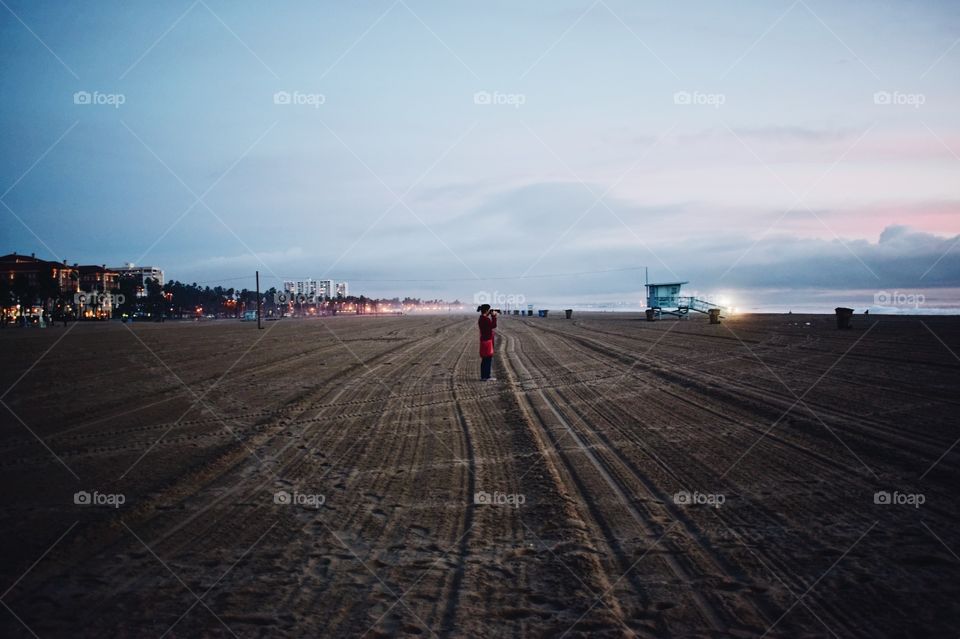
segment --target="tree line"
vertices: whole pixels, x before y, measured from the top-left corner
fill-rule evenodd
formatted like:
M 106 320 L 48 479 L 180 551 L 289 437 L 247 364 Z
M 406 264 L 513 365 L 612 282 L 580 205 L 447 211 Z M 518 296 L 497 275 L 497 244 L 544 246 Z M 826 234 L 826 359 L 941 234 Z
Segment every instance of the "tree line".
M 138 276 L 120 277 L 116 289 L 82 292 L 79 300 L 76 292 L 62 292 L 52 275 L 45 272 L 32 281 L 20 273 L 12 282 L 0 277 L 0 301 L 5 309 L 19 304 L 23 308 L 39 306 L 50 314 L 50 318 L 58 320 L 77 315 L 78 302 L 97 309 L 110 309 L 112 317 L 186 318 L 199 314 L 240 318 L 245 310 L 255 310 L 257 306 L 257 293 L 248 289 L 202 286 L 195 283 L 189 284 L 174 280 L 161 285 L 156 279 L 147 278 L 144 285 Z M 441 300 L 423 300 L 411 297 L 371 298 L 364 296 L 338 296 L 313 303 L 280 303 L 277 289 L 273 287 L 261 292 L 263 314 L 280 316 L 301 312 L 310 307 L 327 311 L 342 312 L 344 308 L 352 307 L 354 312 L 363 312 L 368 306 L 376 308 L 385 304 L 392 306 L 440 306 L 449 304 Z M 103 300 L 99 294 L 110 294 L 109 300 Z

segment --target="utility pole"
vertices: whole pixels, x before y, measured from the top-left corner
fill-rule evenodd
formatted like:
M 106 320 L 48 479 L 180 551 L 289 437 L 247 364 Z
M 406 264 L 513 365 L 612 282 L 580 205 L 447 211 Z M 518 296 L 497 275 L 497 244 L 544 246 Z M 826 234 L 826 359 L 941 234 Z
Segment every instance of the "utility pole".
M 258 329 L 263 329 L 262 322 L 262 302 L 260 293 L 259 278 L 259 271 L 256 271 L 256 289 L 257 311 L 257 319 Z

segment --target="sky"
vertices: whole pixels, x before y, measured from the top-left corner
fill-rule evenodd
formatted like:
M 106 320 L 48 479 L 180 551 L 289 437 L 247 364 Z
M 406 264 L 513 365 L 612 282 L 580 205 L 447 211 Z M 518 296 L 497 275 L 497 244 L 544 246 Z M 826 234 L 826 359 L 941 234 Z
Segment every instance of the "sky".
M 253 288 L 253 271 L 260 270 L 265 287 L 291 277 L 348 280 L 354 293 L 473 299 L 485 295 L 543 304 L 619 303 L 642 306 L 645 271 L 652 281 L 684 280 L 696 294 L 731 297 L 743 309 L 831 308 L 838 304 L 917 311 L 960 307 L 960 82 L 960 4 L 947 2 L 817 1 L 639 3 L 614 0 L 458 3 L 416 0 L 263 3 L 232 0 L 48 2 L 0 0 L 0 249 L 77 263 L 157 265 L 173 280 Z

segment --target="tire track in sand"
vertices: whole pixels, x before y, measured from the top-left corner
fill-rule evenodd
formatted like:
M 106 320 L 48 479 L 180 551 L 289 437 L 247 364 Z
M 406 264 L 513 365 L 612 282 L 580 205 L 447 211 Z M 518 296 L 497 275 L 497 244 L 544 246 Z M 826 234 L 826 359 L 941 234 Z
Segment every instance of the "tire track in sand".
M 670 547 L 667 537 L 674 525 L 659 529 L 642 516 L 620 482 L 616 480 L 607 467 L 584 441 L 563 415 L 559 406 L 541 389 L 532 394 L 539 398 L 565 434 L 576 444 L 578 454 L 587 460 L 646 538 L 658 540 L 658 544 Z M 698 591 L 688 586 L 695 581 L 687 570 L 677 559 L 674 552 L 661 553 L 660 557 L 674 577 L 682 584 L 687 586 L 686 593 L 706 624 L 715 632 L 725 632 L 728 625 L 724 620 L 724 611 Z M 561 438 L 548 435 L 552 440 L 558 456 L 565 461 L 568 471 L 575 479 L 580 473 L 570 455 L 560 444 Z M 606 534 L 608 544 L 613 550 L 623 546 L 603 520 L 606 516 L 593 508 L 596 525 Z M 530 374 L 522 359 L 521 350 L 515 348 L 510 362 L 524 378 Z M 540 428 L 549 433 L 550 427 L 526 394 L 521 394 L 538 419 Z M 581 496 L 580 503 L 590 504 L 599 500 L 589 494 L 586 481 L 579 481 Z M 631 573 L 636 562 L 627 563 L 621 559 L 623 571 Z M 519 338 L 511 333 L 508 338 L 510 342 Z

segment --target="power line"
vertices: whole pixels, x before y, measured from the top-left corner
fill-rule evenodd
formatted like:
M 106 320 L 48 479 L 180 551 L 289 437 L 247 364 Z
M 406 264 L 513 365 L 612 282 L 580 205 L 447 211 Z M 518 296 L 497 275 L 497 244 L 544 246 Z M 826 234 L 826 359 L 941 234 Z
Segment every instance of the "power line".
M 239 277 L 227 278 L 201 281 L 199 282 L 194 281 L 192 282 L 182 281 L 175 279 L 167 281 L 171 282 L 175 281 L 185 285 L 198 285 L 215 283 L 219 284 L 220 283 L 244 280 L 255 280 L 254 276 L 243 276 Z
M 631 271 L 641 270 L 646 267 L 628 267 L 626 268 L 576 272 L 533 275 L 504 276 L 492 277 L 470 278 L 441 278 L 382 279 L 343 278 L 351 282 L 444 282 L 477 281 L 514 280 L 566 277 L 572 277 L 584 275 Z

